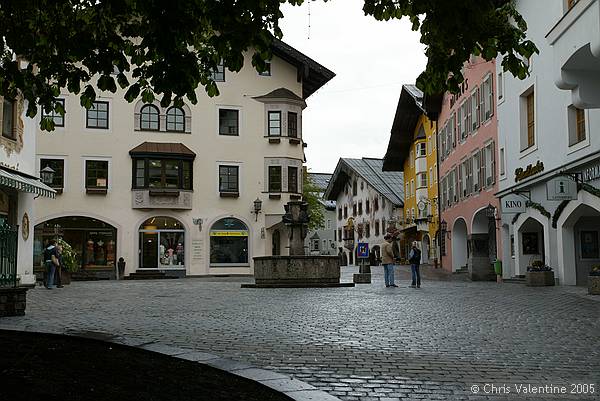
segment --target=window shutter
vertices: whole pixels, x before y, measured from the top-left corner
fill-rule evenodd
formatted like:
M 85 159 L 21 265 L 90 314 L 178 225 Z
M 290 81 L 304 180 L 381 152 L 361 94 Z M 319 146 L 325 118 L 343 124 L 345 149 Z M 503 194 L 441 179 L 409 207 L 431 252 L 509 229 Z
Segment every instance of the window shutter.
M 489 110 L 489 114 L 490 118 L 493 116 L 494 112 L 494 99 L 493 80 L 493 75 L 490 75 L 489 80 L 489 105 L 490 109 Z
M 495 151 L 495 143 L 496 142 L 492 141 L 491 146 L 491 153 L 490 158 L 491 156 L 491 185 L 495 184 L 496 172 Z
M 473 96 L 473 101 L 474 105 L 473 110 L 474 119 L 473 123 L 474 129 L 475 131 L 480 125 L 480 115 L 479 110 L 480 104 L 479 106 L 480 100 L 480 88 L 478 87 L 474 93 Z
M 485 113 L 485 108 L 486 88 L 486 83 L 485 81 L 481 84 L 480 89 L 479 108 L 480 120 L 482 124 L 485 120 L 486 122 Z
M 456 167 L 457 177 L 457 190 L 458 188 L 456 199 L 458 200 L 462 198 L 462 189 L 463 181 L 461 164 L 460 164 Z
M 456 117 L 456 114 L 453 114 L 451 120 L 451 129 L 452 145 L 454 149 L 456 147 L 457 137 Z
M 485 148 L 480 149 L 480 191 L 485 185 L 486 187 L 486 155 Z

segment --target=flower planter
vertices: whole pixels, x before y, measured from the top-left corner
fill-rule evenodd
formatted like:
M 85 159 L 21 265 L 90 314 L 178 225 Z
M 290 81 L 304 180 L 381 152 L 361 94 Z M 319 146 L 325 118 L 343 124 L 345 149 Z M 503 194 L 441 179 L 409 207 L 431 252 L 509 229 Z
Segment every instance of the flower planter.
M 71 272 L 65 271 L 63 270 L 61 274 L 62 284 L 63 285 L 67 285 L 71 284 Z
M 526 274 L 526 285 L 531 287 L 544 286 L 555 286 L 554 271 L 528 271 Z
M 588 278 L 588 294 L 593 295 L 600 295 L 600 275 L 589 275 Z

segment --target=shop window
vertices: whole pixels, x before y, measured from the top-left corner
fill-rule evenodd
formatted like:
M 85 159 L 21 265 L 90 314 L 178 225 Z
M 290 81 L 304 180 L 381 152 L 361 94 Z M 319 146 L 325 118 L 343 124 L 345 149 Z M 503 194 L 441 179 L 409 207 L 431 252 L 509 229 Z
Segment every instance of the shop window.
M 103 269 L 114 272 L 116 257 L 116 239 L 117 230 L 112 226 L 97 219 L 79 216 L 70 216 L 49 220 L 34 227 L 34 243 L 33 262 L 35 266 L 41 266 L 43 250 L 50 239 L 62 238 L 72 247 L 76 255 L 76 261 L 83 270 L 97 271 Z
M 2 136 L 12 140 L 16 139 L 15 121 L 16 107 L 16 101 L 12 100 L 5 97 L 3 100 L 2 117 Z
M 64 187 L 64 159 L 40 159 L 40 171 L 48 166 L 54 170 L 53 181 L 48 185 L 51 187 L 61 192 Z
M 139 229 L 139 253 L 140 257 L 139 264 L 140 268 L 145 269 L 183 269 L 185 265 L 185 231 L 181 223 L 175 219 L 168 217 L 153 217 L 143 222 Z
M 269 111 L 268 114 L 268 135 L 271 136 L 281 136 L 281 111 Z
M 248 241 L 249 233 L 246 225 L 240 220 L 233 218 L 226 218 L 220 220 L 213 224 L 210 231 L 210 267 L 247 266 L 249 262 Z
M 225 70 L 223 62 L 220 62 L 216 67 L 212 74 L 213 80 L 216 82 L 225 82 Z
M 95 101 L 90 108 L 86 110 L 86 128 L 103 129 L 109 129 L 109 103 L 105 101 Z
M 268 188 L 269 192 L 277 193 L 282 191 L 282 170 L 281 166 L 268 166 Z
M 42 118 L 46 118 L 51 120 L 54 122 L 54 126 L 57 127 L 64 127 L 64 117 L 53 109 L 49 112 L 48 113 L 44 112 L 43 111 Z M 60 106 L 63 110 L 64 112 L 65 106 L 65 100 L 63 99 L 55 99 L 55 102 L 60 104 Z
M 239 110 L 231 109 L 219 109 L 219 135 L 230 136 L 239 136 Z
M 86 188 L 87 193 L 106 193 L 108 186 L 108 161 L 96 160 L 85 160 Z
M 192 190 L 192 161 L 188 160 L 151 158 L 143 159 L 135 158 L 133 161 L 134 165 L 133 184 L 134 189 L 159 189 L 182 190 Z
M 222 195 L 239 195 L 239 166 L 220 165 L 219 168 L 219 190 Z
M 293 193 L 297 193 L 299 192 L 298 187 L 298 168 L 296 167 L 288 167 L 288 192 Z
M 142 106 L 140 113 L 140 127 L 142 130 L 159 131 L 159 117 L 160 115 L 159 110 L 156 106 L 149 104 Z
M 167 110 L 166 117 L 166 130 L 172 132 L 184 132 L 186 127 L 185 126 L 185 114 L 184 110 L 178 107 L 172 107 Z

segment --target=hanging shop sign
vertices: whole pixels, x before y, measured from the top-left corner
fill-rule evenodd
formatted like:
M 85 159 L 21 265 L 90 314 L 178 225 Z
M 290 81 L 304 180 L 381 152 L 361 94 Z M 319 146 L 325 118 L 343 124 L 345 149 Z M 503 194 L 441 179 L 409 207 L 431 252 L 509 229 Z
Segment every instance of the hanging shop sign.
M 546 182 L 547 199 L 555 201 L 570 200 L 577 199 L 577 184 L 574 179 L 568 176 L 558 176 Z
M 501 210 L 502 214 L 516 214 L 525 212 L 526 208 L 527 199 L 523 195 L 517 194 L 511 194 L 506 196 L 501 199 Z
M 520 167 L 515 170 L 515 182 L 519 182 L 544 171 L 544 163 L 538 160 L 536 165 L 530 164 L 524 169 Z
M 581 178 L 583 182 L 588 182 L 598 180 L 600 179 L 600 164 L 599 164 L 583 169 L 581 173 L 582 174 Z

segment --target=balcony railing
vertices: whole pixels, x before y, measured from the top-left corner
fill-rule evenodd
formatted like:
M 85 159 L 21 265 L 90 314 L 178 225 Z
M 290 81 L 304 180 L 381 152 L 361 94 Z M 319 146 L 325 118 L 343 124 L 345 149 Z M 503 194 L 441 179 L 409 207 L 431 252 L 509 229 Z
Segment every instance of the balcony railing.
M 12 228 L 6 225 L 0 225 L 0 287 L 17 287 L 17 255 L 18 233 L 18 228 Z

